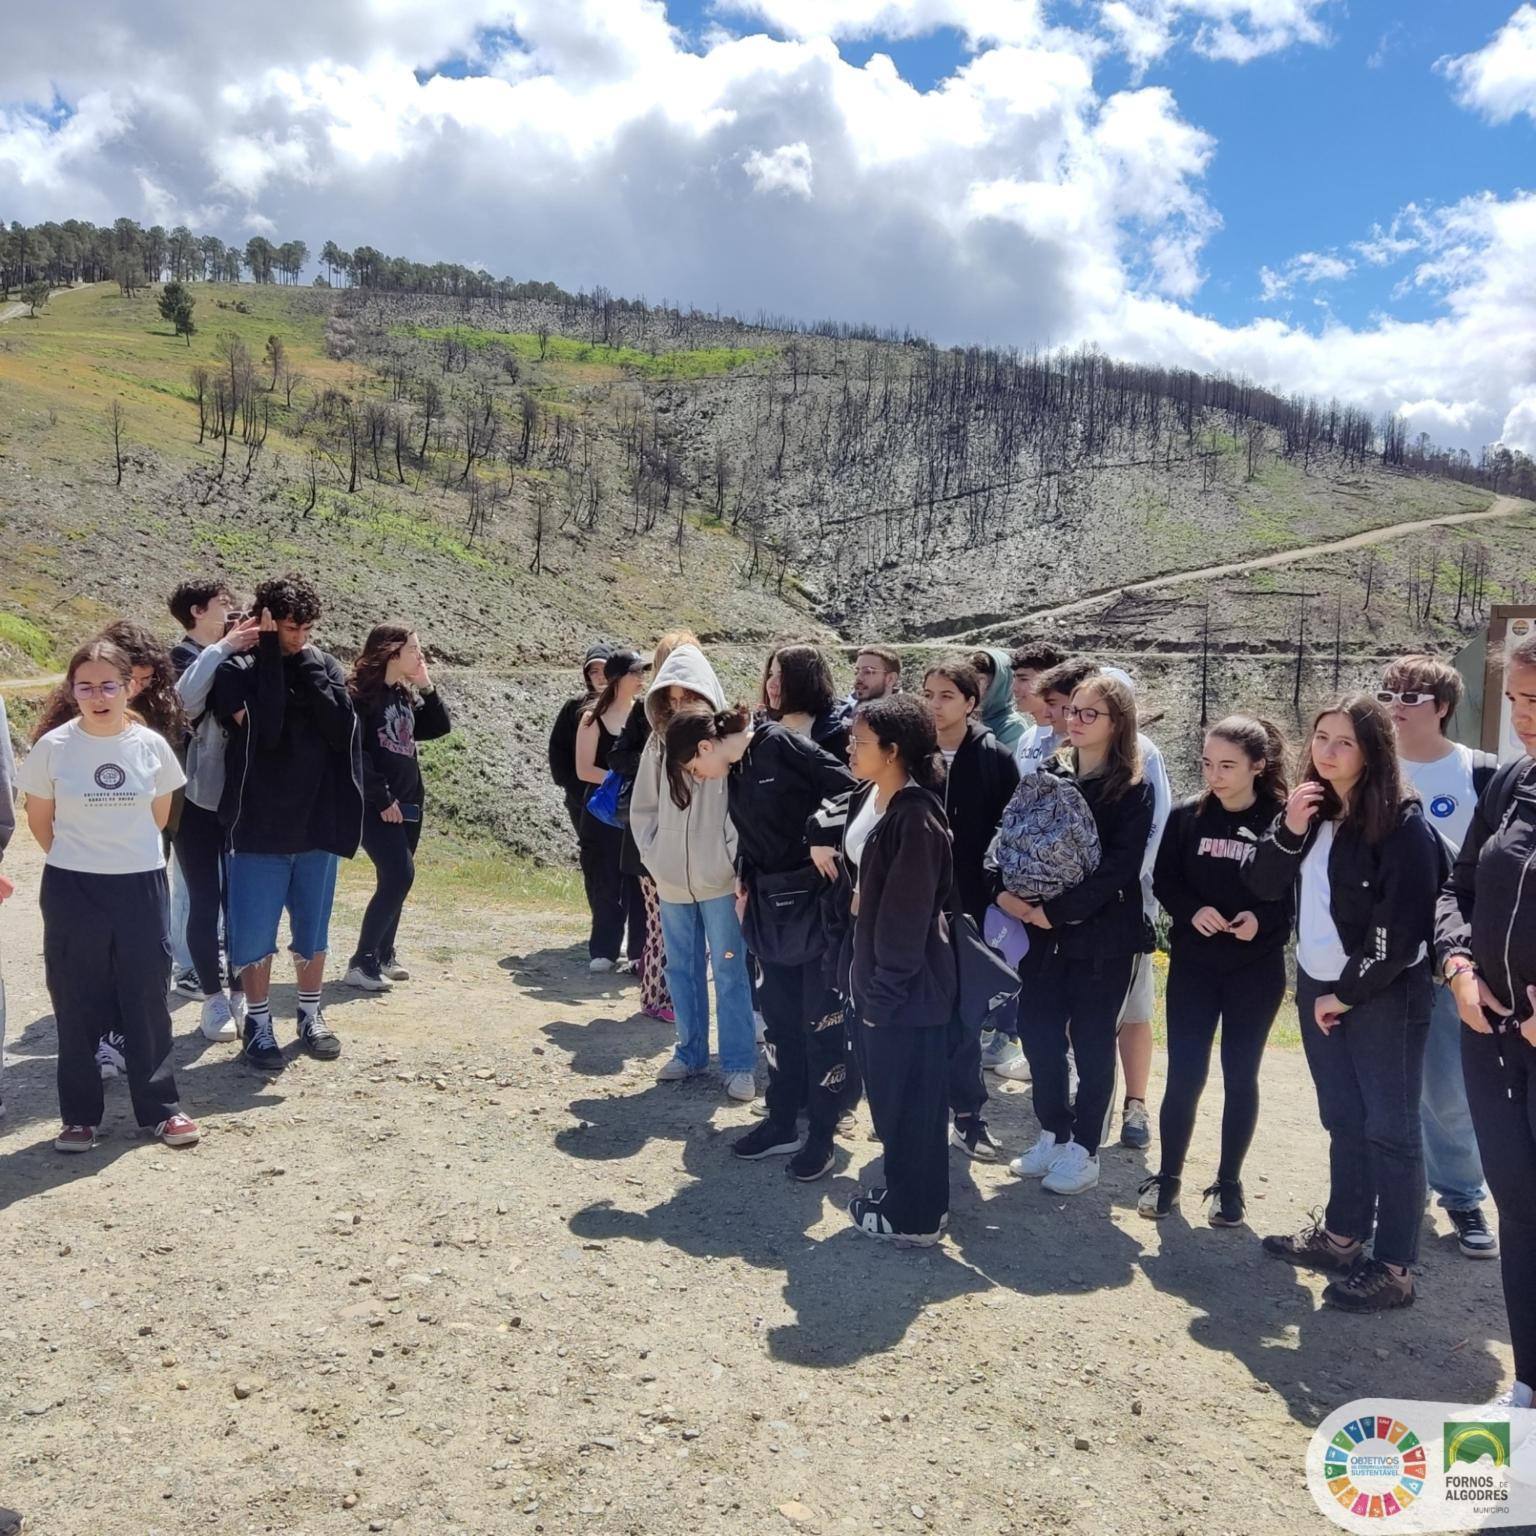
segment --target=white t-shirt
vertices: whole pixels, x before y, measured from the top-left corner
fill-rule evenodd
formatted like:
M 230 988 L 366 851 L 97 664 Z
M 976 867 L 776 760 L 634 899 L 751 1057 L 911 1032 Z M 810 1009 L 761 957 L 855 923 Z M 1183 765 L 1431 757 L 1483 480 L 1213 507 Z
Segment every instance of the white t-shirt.
M 846 828 L 843 843 L 843 851 L 849 862 L 856 870 L 861 860 L 862 854 L 870 836 L 884 814 L 889 802 L 876 809 L 877 792 L 871 792 Z
M 45 863 L 62 869 L 95 874 L 130 874 L 162 869 L 165 864 L 161 835 L 152 815 L 152 801 L 183 786 L 186 779 L 169 743 L 153 730 L 131 721 L 119 735 L 105 737 L 89 735 L 75 718 L 40 737 L 20 767 L 16 786 L 27 794 L 54 800 L 54 839 Z
M 1325 820 L 1320 827 L 1316 837 L 1302 864 L 1298 921 L 1297 963 L 1308 976 L 1319 982 L 1335 982 L 1342 976 L 1348 963 L 1348 955 L 1343 946 L 1331 913 L 1331 887 L 1328 866 L 1335 835 L 1335 822 Z
M 1471 752 L 1460 744 L 1451 744 L 1452 750 L 1439 760 L 1432 762 L 1415 762 L 1399 757 L 1404 773 L 1418 793 L 1428 822 L 1448 844 L 1454 857 L 1465 838 L 1476 803 Z
M 1035 773 L 1060 747 L 1065 737 L 1057 734 L 1053 726 L 1034 724 L 1024 730 L 1015 748 L 1015 758 L 1021 778 Z

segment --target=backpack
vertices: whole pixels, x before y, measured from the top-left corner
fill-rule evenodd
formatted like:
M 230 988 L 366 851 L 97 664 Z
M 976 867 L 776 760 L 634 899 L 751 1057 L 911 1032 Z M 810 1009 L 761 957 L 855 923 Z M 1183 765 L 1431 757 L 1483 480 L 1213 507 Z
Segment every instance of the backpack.
M 1047 901 L 1080 884 L 1098 867 L 1101 851 L 1097 827 L 1087 801 L 1074 781 L 1042 770 L 1021 779 L 1005 809 L 990 855 L 1007 890 L 1022 897 Z

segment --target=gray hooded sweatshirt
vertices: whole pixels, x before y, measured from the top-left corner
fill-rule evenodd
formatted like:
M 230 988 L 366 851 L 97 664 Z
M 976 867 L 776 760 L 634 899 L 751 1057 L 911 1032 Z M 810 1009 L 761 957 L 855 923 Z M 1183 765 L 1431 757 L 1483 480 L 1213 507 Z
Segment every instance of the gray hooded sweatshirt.
M 693 783 L 690 804 L 681 810 L 673 802 L 665 774 L 663 734 L 658 728 L 657 706 L 671 685 L 683 685 L 716 711 L 725 709 L 725 695 L 713 670 L 699 648 L 687 644 L 673 650 L 656 674 L 646 696 L 646 712 L 652 726 L 632 790 L 629 827 L 641 858 L 655 883 L 661 900 L 677 904 L 695 903 L 735 893 L 737 836 L 727 813 L 728 789 L 724 779 Z

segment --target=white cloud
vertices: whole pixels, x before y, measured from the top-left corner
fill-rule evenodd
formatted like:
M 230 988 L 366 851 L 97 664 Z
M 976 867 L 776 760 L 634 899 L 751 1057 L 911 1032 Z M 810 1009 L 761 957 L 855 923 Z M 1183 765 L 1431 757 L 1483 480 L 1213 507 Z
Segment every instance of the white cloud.
M 1260 296 L 1264 302 L 1271 302 L 1291 295 L 1298 284 L 1306 285 L 1342 281 L 1355 271 L 1355 263 L 1333 252 L 1323 253 L 1307 251 L 1289 258 L 1278 271 L 1266 265 L 1260 268 Z
M 1335 5 L 1335 0 L 1103 0 L 1099 7 L 1099 21 L 1138 72 L 1145 69 L 1184 40 L 1206 58 L 1242 64 L 1299 44 L 1324 45 L 1331 40 L 1322 15 Z
M 751 151 L 744 163 L 744 169 L 759 192 L 785 191 L 810 199 L 813 191 L 813 159 L 808 145 L 801 141 L 780 146 L 771 152 Z
M 754 0 L 777 14 L 788 39 L 721 32 L 685 44 L 656 0 L 398 0 L 272 0 L 251 16 L 145 0 L 102 25 L 98 0 L 55 0 L 49 33 L 72 38 L 66 51 L 17 30 L 0 59 L 0 100 L 68 101 L 73 116 L 0 105 L 0 177 L 6 218 L 182 218 L 232 239 L 253 229 L 436 260 L 482 259 L 491 270 L 733 309 L 905 324 L 941 339 L 1048 347 L 1093 342 L 1117 356 L 1245 373 L 1277 388 L 1336 395 L 1375 410 L 1408 408 L 1428 429 L 1472 446 L 1497 438 L 1536 449 L 1536 196 L 1474 197 L 1440 210 L 1411 205 L 1348 248 L 1304 252 L 1260 275 L 1275 297 L 1322 294 L 1357 267 L 1400 263 L 1406 292 L 1429 319 L 1378 318 L 1352 329 L 1324 310 L 1309 329 L 1272 316 L 1227 326 L 1196 312 L 1207 244 L 1221 221 L 1204 184 L 1217 144 L 1163 87 L 1103 93 L 1094 82 L 1104 38 L 1046 27 L 1035 4 L 988 0 Z M 1251 44 L 1319 43 L 1326 6 L 1306 0 L 1172 0 L 1164 7 L 1124 0 L 1127 18 L 1171 17 L 1177 37 L 1219 54 L 1221 27 L 1238 28 Z M 937 18 L 964 31 L 972 51 L 937 88 L 919 91 L 881 54 L 859 69 L 839 56 L 835 39 L 859 28 L 913 28 Z M 431 73 L 451 54 L 478 60 L 469 79 Z
M 1458 57 L 1441 59 L 1437 64 L 1455 85 L 1458 102 L 1500 123 L 1524 112 L 1536 118 L 1536 4 L 1522 4 L 1482 50 Z

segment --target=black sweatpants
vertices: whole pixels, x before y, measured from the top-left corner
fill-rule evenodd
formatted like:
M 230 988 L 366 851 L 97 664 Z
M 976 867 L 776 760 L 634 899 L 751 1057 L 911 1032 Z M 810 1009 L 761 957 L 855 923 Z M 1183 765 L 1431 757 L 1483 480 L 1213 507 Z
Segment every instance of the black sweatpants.
M 132 1107 L 138 1124 L 151 1128 L 178 1111 L 178 1095 L 171 1063 L 172 1031 L 167 999 L 171 972 L 168 888 L 165 870 L 122 875 L 91 874 L 45 866 L 40 887 L 46 979 L 58 1033 L 57 1076 L 61 1118 L 65 1125 L 100 1126 L 104 1105 L 102 1083 L 95 1056 L 100 1037 L 111 1029 L 121 1033 Z
M 591 914 L 589 958 L 618 959 L 624 942 L 627 915 L 625 897 L 626 885 L 635 886 L 634 901 L 640 903 L 638 881 L 623 874 L 621 864 L 624 829 L 610 826 L 584 811 L 580 823 L 580 862 L 586 896 Z M 643 946 L 643 907 L 639 920 Z
M 1486 1181 L 1498 1212 L 1502 1275 L 1516 1379 L 1536 1388 L 1536 1049 L 1518 1035 L 1482 1035 L 1463 1026 L 1461 1036 L 1463 1076 Z
M 1285 959 L 1282 947 L 1232 971 L 1214 968 L 1184 953 L 1175 953 L 1170 962 L 1166 991 L 1167 1081 L 1159 1119 L 1162 1173 L 1181 1177 L 1207 1075 L 1218 1023 L 1221 1031 L 1220 1053 L 1224 1094 L 1220 1157 L 1217 1178 L 1238 1181 L 1258 1119 L 1260 1069 L 1266 1042 L 1285 993 Z
M 1020 1039 L 1031 1069 L 1035 1114 L 1043 1130 L 1053 1133 L 1058 1143 L 1073 1139 L 1095 1156 L 1104 1132 L 1114 1092 L 1117 1060 L 1116 1028 L 1130 985 L 1135 957 L 1130 954 L 1084 958 L 1065 957 L 1054 945 L 1042 953 L 1033 950 L 1022 966 L 1026 981 L 1020 1004 Z M 1069 1098 L 1068 1043 L 1080 1078 L 1075 1105 Z
M 374 970 L 395 960 L 397 935 L 403 907 L 414 882 L 416 853 L 421 832 L 421 822 L 385 823 L 372 806 L 363 813 L 362 846 L 376 869 L 376 887 L 364 914 L 356 949 L 349 964 Z
M 876 1134 L 882 1143 L 886 1193 L 881 1209 L 897 1232 L 919 1235 L 937 1232 L 949 1206 L 948 1109 L 947 1099 L 948 1063 L 952 1043 L 947 1026 L 910 1028 L 870 1026 L 850 1012 L 848 1028 L 852 1033 Z
M 961 1029 L 949 1062 L 948 1103 L 956 1118 L 985 1119 L 984 1110 L 988 1097 L 981 1060 L 981 1035 L 979 1030 Z
M 217 814 L 185 800 L 172 847 L 186 887 L 188 908 L 186 942 L 205 997 L 222 989 L 223 981 L 219 959 L 219 921 L 227 901 L 224 853 L 226 834 Z
M 802 1110 L 807 1112 L 811 1137 L 832 1140 L 838 1120 L 857 1106 L 861 1087 L 859 1069 L 848 1052 L 844 1004 L 826 983 L 820 958 L 801 965 L 777 965 L 759 959 L 758 1003 L 764 1016 L 769 1073 L 765 1099 L 769 1120 L 785 1127 L 793 1126 Z

